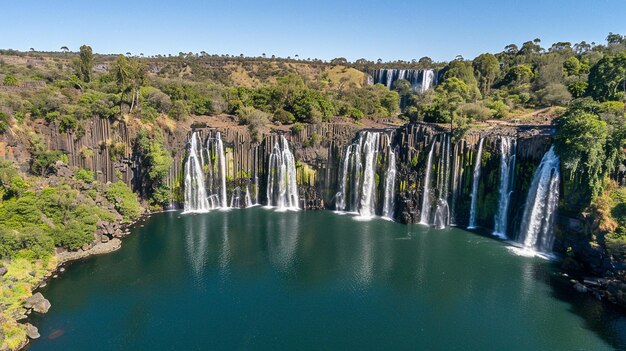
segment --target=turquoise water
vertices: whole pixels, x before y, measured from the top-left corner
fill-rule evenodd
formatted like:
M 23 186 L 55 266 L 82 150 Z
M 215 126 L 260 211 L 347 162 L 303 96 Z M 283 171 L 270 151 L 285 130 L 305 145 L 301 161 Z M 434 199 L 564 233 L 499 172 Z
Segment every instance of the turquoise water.
M 276 212 L 261 208 L 194 215 L 172 212 L 155 215 L 133 231 L 118 252 L 71 264 L 63 275 L 41 291 L 53 304 L 48 314 L 31 318 L 43 337 L 33 342 L 29 350 L 373 350 L 601 350 L 624 347 L 626 321 L 620 314 L 584 295 L 577 295 L 558 274 L 550 262 L 542 259 L 516 256 L 509 251 L 505 243 L 457 229 L 436 230 L 420 226 L 407 226 L 378 219 L 366 222 L 324 211 Z

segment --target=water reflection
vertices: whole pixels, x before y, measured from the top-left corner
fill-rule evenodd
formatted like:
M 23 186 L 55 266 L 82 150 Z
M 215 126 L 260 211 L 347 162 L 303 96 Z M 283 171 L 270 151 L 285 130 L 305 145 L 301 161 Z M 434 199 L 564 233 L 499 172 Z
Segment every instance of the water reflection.
M 504 243 L 453 228 L 440 230 L 418 226 L 408 226 L 377 219 L 359 223 L 347 216 L 336 216 L 323 212 L 278 213 L 257 207 L 252 209 L 187 216 L 171 213 L 155 216 L 126 241 L 119 251 L 70 268 L 60 283 L 51 284 L 44 293 L 55 307 L 37 324 L 44 337 L 34 343 L 33 350 L 89 349 L 94 340 L 113 340 L 118 349 L 149 350 L 169 348 L 175 343 L 179 349 L 312 349 L 384 349 L 388 348 L 457 349 L 607 349 L 606 339 L 618 348 L 624 345 L 626 319 L 620 314 L 610 314 L 603 306 L 583 295 L 572 296 L 571 287 L 557 284 L 551 261 L 512 256 Z M 46 337 L 61 328 L 67 331 L 63 337 L 50 341 Z M 106 344 L 98 344 L 94 350 L 107 350 Z M 94 325 L 108 325 L 112 328 L 93 328 Z M 171 323 L 180 319 L 191 323 Z

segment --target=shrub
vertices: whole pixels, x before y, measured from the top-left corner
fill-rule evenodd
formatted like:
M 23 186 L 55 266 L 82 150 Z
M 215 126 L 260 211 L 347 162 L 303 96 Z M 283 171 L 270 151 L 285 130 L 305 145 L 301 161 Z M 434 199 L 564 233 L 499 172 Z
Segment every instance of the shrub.
M 119 181 L 110 185 L 106 193 L 107 199 L 113 203 L 116 209 L 123 217 L 125 222 L 130 222 L 138 218 L 141 214 L 142 210 L 136 195 L 123 181 Z
M 2 133 L 9 129 L 9 117 L 6 113 L 2 112 L 0 112 L 0 133 Z
M 16 86 L 18 85 L 18 81 L 16 77 L 12 75 L 6 75 L 3 81 L 3 85 L 6 86 Z
M 85 169 L 81 169 L 76 172 L 75 177 L 76 180 L 82 181 L 86 183 L 92 183 L 95 179 L 95 173 L 91 171 Z

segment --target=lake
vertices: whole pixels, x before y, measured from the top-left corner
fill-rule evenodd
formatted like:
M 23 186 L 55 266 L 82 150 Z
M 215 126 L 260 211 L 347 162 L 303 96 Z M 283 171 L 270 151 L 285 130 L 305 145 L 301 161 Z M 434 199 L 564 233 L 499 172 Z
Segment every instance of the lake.
M 32 342 L 28 350 L 361 350 L 589 350 L 622 349 L 626 346 L 626 318 L 613 308 L 574 291 L 552 262 L 541 258 L 515 256 L 504 242 L 456 228 L 437 230 L 418 225 L 408 226 L 380 219 L 357 221 L 352 216 L 323 211 L 278 212 L 259 207 L 244 210 L 214 211 L 206 214 L 186 215 L 176 212 L 156 214 L 135 228 L 117 252 L 70 264 L 63 275 L 41 290 L 53 305 L 47 315 L 30 317 L 43 337 Z

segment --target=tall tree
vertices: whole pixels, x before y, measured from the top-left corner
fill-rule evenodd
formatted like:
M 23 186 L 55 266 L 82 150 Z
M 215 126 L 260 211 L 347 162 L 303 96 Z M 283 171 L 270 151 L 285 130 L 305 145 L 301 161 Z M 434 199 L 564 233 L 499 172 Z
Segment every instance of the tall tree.
M 85 82 L 90 82 L 91 78 L 91 74 L 93 66 L 93 52 L 91 47 L 87 45 L 82 45 L 80 48 L 77 71 L 79 78 Z
M 483 95 L 484 96 L 488 95 L 494 82 L 500 71 L 500 67 L 499 63 L 497 59 L 493 54 L 486 53 L 480 55 L 473 60 L 473 68 L 478 80 L 480 90 Z

